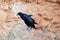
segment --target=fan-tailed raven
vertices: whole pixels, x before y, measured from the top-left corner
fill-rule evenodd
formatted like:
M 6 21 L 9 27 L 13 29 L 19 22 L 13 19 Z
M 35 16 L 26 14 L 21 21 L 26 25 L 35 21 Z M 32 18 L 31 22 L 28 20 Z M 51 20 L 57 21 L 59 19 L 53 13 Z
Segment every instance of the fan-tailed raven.
M 33 18 L 30 17 L 33 15 L 28 15 L 21 12 L 18 12 L 17 16 L 18 15 L 19 15 L 25 23 L 26 25 L 32 29 L 32 28 L 36 29 L 34 24 L 37 24 Z

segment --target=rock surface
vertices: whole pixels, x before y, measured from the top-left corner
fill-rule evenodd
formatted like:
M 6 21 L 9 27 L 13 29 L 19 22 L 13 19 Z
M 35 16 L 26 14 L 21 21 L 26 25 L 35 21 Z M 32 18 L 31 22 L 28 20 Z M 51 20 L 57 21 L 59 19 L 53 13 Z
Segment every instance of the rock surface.
M 59 5 L 60 1 L 60 0 L 0 0 L 0 40 L 60 40 L 60 3 Z M 35 27 L 38 29 L 35 29 L 37 30 L 33 29 L 29 31 L 28 32 L 27 27 L 21 18 L 16 15 L 18 12 L 23 12 L 24 13 L 34 15 L 32 17 L 38 24 L 39 25 L 35 24 Z

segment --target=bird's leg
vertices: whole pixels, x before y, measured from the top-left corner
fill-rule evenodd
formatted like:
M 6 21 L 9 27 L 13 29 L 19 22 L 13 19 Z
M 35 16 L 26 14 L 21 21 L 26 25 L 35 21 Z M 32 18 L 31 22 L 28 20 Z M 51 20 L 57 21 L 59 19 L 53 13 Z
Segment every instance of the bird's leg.
M 32 28 L 33 27 L 27 27 L 27 29 L 29 32 Z

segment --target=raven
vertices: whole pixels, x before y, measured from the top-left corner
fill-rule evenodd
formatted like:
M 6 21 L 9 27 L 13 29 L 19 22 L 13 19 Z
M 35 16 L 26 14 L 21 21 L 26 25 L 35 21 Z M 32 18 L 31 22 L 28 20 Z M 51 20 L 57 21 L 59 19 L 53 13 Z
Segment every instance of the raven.
M 21 12 L 18 12 L 17 16 L 18 15 L 19 15 L 23 21 L 24 21 L 26 25 L 32 29 L 32 28 L 36 29 L 34 24 L 37 24 L 33 18 L 30 17 L 33 15 L 28 15 Z

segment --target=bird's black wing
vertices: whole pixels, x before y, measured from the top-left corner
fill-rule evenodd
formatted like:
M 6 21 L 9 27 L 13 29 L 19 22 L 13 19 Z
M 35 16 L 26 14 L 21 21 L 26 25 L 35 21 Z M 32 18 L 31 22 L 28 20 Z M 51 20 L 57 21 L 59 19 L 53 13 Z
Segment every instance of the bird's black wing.
M 37 24 L 33 18 L 29 17 L 26 19 L 33 24 Z
M 31 20 L 32 20 L 34 24 L 37 24 L 34 19 L 31 18 Z
M 36 24 L 37 24 L 33 18 L 30 17 L 33 15 L 30 15 L 24 14 L 25 19 L 26 19 L 30 22 Z
M 32 15 L 22 14 L 25 16 L 30 17 L 34 15 Z
M 28 15 L 30 17 L 34 15 Z

